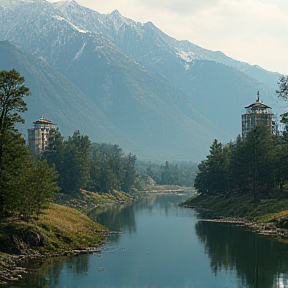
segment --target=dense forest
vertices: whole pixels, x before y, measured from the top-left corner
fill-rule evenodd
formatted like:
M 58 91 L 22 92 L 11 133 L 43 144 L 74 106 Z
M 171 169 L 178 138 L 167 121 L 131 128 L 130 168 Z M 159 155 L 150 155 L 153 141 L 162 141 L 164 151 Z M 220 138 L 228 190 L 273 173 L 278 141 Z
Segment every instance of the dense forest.
M 39 216 L 40 210 L 53 200 L 55 193 L 60 192 L 76 196 L 80 189 L 102 193 L 110 193 L 116 190 L 128 193 L 140 190 L 146 184 L 148 178 L 154 184 L 167 184 L 187 186 L 192 186 L 195 176 L 196 164 L 190 163 L 170 164 L 167 160 L 165 165 L 152 164 L 139 161 L 136 169 L 136 156 L 131 154 L 126 155 L 118 145 L 101 143 L 91 143 L 88 135 L 82 136 L 78 130 L 65 141 L 59 130 L 51 130 L 49 145 L 44 152 L 38 155 L 33 155 L 26 145 L 22 136 L 15 127 L 17 123 L 24 123 L 23 112 L 27 111 L 25 97 L 30 96 L 30 90 L 25 85 L 25 79 L 14 69 L 10 71 L 0 71 L 0 208 L 1 218 L 15 215 L 27 220 L 33 215 Z
M 119 145 L 91 143 L 88 136 L 82 136 L 78 130 L 67 141 L 63 138 L 58 130 L 52 131 L 50 135 L 50 144 L 45 151 L 39 155 L 33 155 L 19 132 L 14 126 L 18 123 L 23 123 L 22 113 L 27 111 L 25 97 L 30 96 L 30 90 L 25 85 L 25 79 L 16 70 L 0 71 L 0 197 L 0 213 L 1 219 L 10 216 L 18 216 L 28 221 L 31 216 L 39 216 L 40 211 L 53 201 L 56 192 L 61 192 L 73 195 L 77 194 L 81 188 L 104 193 L 115 191 L 132 192 L 138 183 L 135 166 L 136 156 L 130 154 L 126 156 Z
M 79 131 L 75 131 L 73 135 L 68 140 L 64 140 L 59 131 L 52 131 L 51 135 L 52 139 L 49 146 L 41 156 L 41 159 L 47 160 L 48 163 L 52 168 L 54 164 L 56 170 L 59 174 L 59 178 L 58 182 L 62 192 L 69 194 L 77 193 L 81 189 L 85 189 L 96 192 L 107 193 L 117 190 L 129 193 L 137 186 L 138 180 L 135 167 L 136 155 L 126 155 L 121 148 L 117 145 L 101 143 L 91 143 L 88 136 L 82 136 Z
M 136 163 L 136 168 L 142 180 L 148 184 L 167 185 L 176 185 L 188 187 L 193 187 L 194 181 L 197 171 L 197 164 L 193 162 L 185 162 L 181 161 L 181 162 L 170 163 L 167 161 L 163 164 L 154 163 L 141 161 L 138 160 Z
M 268 127 L 259 125 L 249 132 L 244 140 L 239 135 L 236 141 L 224 145 L 215 139 L 210 148 L 210 154 L 198 166 L 198 172 L 196 177 L 194 187 L 204 196 L 213 196 L 223 194 L 226 198 L 236 194 L 243 195 L 251 195 L 256 203 L 262 198 L 270 197 L 271 193 L 281 190 L 288 185 L 288 112 L 282 115 L 283 130 L 281 135 L 273 135 Z M 277 92 L 280 97 L 287 101 L 288 97 L 288 77 L 282 76 L 279 81 L 279 90 Z

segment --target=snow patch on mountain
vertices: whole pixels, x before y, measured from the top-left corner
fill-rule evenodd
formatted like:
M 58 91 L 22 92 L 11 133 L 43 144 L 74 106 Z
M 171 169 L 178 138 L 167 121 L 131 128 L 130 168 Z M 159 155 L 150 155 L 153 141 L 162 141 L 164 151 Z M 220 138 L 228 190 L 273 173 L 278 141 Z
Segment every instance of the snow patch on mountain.
M 4 8 L 7 8 L 12 9 L 20 5 L 21 4 L 34 2 L 36 0 L 1 0 L 0 2 L 0 6 Z
M 128 26 L 133 27 L 140 36 L 143 34 L 142 27 L 144 26 L 143 24 L 139 22 L 135 22 L 135 21 L 125 17 L 121 15 L 119 11 L 117 9 L 110 14 L 107 15 L 108 19 L 109 22 L 109 19 L 113 23 L 115 31 L 118 32 L 123 25 L 125 24 Z
M 58 15 L 54 16 L 53 17 L 61 21 L 65 21 L 66 22 L 72 27 L 76 30 L 81 33 L 87 33 L 90 31 L 80 29 L 80 28 L 75 25 L 68 20 Z
M 196 54 L 192 52 L 187 52 L 183 50 L 179 50 L 181 49 L 177 50 L 176 55 L 185 61 L 189 63 L 190 62 L 191 62 L 196 59 L 198 58 L 194 55 Z
M 74 61 L 78 59 L 82 54 L 84 49 L 87 44 L 88 43 L 84 43 L 80 50 L 77 52 L 73 60 Z

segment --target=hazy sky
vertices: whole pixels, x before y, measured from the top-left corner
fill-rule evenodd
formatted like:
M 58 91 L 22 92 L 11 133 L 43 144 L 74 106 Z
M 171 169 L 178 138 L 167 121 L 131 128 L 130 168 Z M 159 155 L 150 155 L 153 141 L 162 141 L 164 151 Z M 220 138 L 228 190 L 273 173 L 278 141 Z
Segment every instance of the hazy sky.
M 253 65 L 256 64 L 268 70 L 278 72 L 284 74 L 288 74 L 288 0 L 120 0 L 76 0 L 80 5 L 88 7 L 98 12 L 105 14 L 110 13 L 117 9 L 124 16 L 143 23 L 150 21 L 164 32 L 169 35 L 179 40 L 188 40 L 193 43 L 207 49 L 215 51 L 220 51 L 233 58 Z

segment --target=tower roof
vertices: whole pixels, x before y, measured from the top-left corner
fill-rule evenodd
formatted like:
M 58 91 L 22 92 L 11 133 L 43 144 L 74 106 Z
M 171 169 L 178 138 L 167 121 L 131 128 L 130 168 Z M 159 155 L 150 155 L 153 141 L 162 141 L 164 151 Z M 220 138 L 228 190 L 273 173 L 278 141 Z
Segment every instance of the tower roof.
M 258 90 L 257 95 L 257 99 L 255 103 L 250 104 L 250 105 L 245 107 L 245 108 L 258 109 L 273 109 L 267 105 L 266 105 L 260 101 L 260 95 Z
M 58 125 L 54 123 L 50 120 L 45 119 L 43 115 L 40 119 L 32 123 L 35 124 L 45 124 L 54 125 Z
M 271 107 L 263 103 L 259 102 L 257 102 L 250 104 L 251 105 L 244 107 L 247 108 L 260 108 L 267 109 L 271 109 Z

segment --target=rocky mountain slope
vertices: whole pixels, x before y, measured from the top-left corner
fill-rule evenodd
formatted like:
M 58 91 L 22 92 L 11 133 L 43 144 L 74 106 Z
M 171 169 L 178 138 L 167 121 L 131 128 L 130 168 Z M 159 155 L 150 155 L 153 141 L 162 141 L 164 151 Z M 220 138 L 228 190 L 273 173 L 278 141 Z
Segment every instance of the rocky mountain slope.
M 31 95 L 25 99 L 28 105 L 28 110 L 23 116 L 26 120 L 26 126 L 18 126 L 23 135 L 27 134 L 26 129 L 31 126 L 33 121 L 38 120 L 42 114 L 49 119 L 53 119 L 59 126 L 64 137 L 71 135 L 75 129 L 79 129 L 86 134 L 95 134 L 100 136 L 98 140 L 110 141 L 119 137 L 124 137 L 121 133 L 109 120 L 93 102 L 68 79 L 58 72 L 54 70 L 43 60 L 30 55 L 20 50 L 10 43 L 5 41 L 0 41 L 0 65 L 1 69 L 6 70 L 15 69 L 25 76 L 25 85 L 31 89 Z
M 8 40 L 22 50 L 38 58 L 33 60 L 47 66 L 57 74 L 56 79 L 64 79 L 74 96 L 68 99 L 62 91 L 54 93 L 55 87 L 66 85 L 55 83 L 36 85 L 37 78 L 23 72 L 35 95 L 41 94 L 41 88 L 51 92 L 46 98 L 46 105 L 37 98 L 37 110 L 31 106 L 30 111 L 33 121 L 42 114 L 48 115 L 59 102 L 66 103 L 51 114 L 52 120 L 58 123 L 65 132 L 79 129 L 90 136 L 92 140 L 103 142 L 108 141 L 119 144 L 126 150 L 146 159 L 191 160 L 200 161 L 206 154 L 214 137 L 226 142 L 240 133 L 240 115 L 244 106 L 254 101 L 258 89 L 267 104 L 273 105 L 273 83 L 277 81 L 278 75 L 250 65 L 236 61 L 219 52 L 215 52 L 203 49 L 187 41 L 177 41 L 161 31 L 150 22 L 143 24 L 124 17 L 117 11 L 104 15 L 81 6 L 72 0 L 50 3 L 44 0 L 1 0 L 0 5 L 0 40 Z M 5 66 L 0 63 L 0 69 L 16 65 L 7 58 Z M 68 113 L 73 114 L 73 120 L 61 119 Z M 50 72 L 44 76 L 49 77 Z

